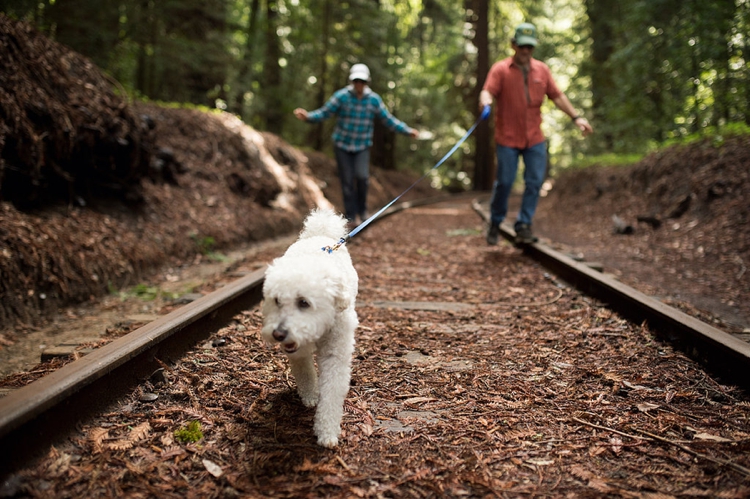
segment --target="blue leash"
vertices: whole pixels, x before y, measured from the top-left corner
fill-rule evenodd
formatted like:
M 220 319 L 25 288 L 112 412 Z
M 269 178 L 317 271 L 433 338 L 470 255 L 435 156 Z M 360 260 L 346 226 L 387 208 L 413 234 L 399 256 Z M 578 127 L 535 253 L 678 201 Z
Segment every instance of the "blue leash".
M 344 237 L 340 239 L 338 243 L 333 246 L 327 246 L 322 248 L 322 250 L 331 253 L 337 249 L 362 230 L 409 191 L 418 183 L 424 179 L 430 172 L 443 164 L 473 132 L 481 121 L 487 118 L 490 113 L 490 106 L 485 106 L 481 114 L 474 124 L 440 161 L 436 164 L 421 177 L 399 195 L 373 215 L 349 233 Z

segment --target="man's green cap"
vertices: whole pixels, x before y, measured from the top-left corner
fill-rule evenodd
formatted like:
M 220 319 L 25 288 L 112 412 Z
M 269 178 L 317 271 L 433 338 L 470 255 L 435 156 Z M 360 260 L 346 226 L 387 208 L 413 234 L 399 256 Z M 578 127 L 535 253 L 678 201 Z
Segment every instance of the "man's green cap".
M 523 23 L 516 28 L 515 34 L 514 38 L 516 45 L 521 46 L 526 45 L 537 46 L 537 31 L 534 25 L 529 23 Z

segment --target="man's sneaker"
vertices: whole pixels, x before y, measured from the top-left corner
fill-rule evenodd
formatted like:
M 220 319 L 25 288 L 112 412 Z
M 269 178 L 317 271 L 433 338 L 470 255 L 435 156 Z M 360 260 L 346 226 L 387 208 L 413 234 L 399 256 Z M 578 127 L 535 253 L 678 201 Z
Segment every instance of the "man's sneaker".
M 498 244 L 499 232 L 499 224 L 490 223 L 488 231 L 486 238 L 488 244 L 493 246 Z
M 537 242 L 538 238 L 532 234 L 531 226 L 527 224 L 518 224 L 515 229 L 516 233 L 515 240 L 515 245 L 522 245 L 531 244 Z

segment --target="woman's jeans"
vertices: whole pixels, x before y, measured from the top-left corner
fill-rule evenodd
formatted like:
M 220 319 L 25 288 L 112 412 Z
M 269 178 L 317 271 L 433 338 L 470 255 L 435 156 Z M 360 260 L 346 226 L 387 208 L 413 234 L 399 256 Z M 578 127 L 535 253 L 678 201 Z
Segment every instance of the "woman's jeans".
M 523 156 L 524 166 L 524 178 L 525 188 L 523 194 L 521 206 L 515 225 L 516 229 L 520 224 L 531 225 L 538 201 L 540 190 L 545 178 L 547 160 L 546 141 L 524 149 L 519 149 L 497 145 L 496 149 L 497 163 L 497 171 L 490 203 L 490 219 L 492 224 L 500 224 L 505 219 L 508 209 L 508 201 L 518 168 L 519 156 Z
M 349 152 L 339 148 L 334 148 L 342 190 L 345 215 L 348 220 L 353 221 L 358 214 L 363 222 L 366 217 L 367 213 L 367 196 L 369 181 L 369 170 L 370 152 L 369 148 L 355 152 Z

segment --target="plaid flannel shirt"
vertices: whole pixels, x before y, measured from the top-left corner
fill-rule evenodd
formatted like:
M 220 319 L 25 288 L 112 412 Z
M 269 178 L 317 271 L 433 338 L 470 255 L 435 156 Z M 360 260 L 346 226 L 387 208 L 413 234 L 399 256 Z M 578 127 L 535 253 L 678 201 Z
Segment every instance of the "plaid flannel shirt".
M 333 134 L 333 139 L 335 146 L 349 152 L 357 152 L 372 146 L 373 140 L 374 117 L 377 117 L 387 127 L 393 131 L 407 135 L 411 133 L 411 128 L 393 116 L 386 108 L 380 96 L 366 86 L 362 98 L 358 99 L 353 87 L 350 85 L 335 92 L 322 108 L 309 112 L 307 122 L 317 123 L 334 115 L 338 117 Z

